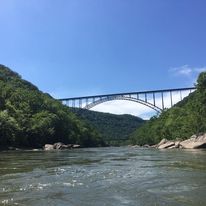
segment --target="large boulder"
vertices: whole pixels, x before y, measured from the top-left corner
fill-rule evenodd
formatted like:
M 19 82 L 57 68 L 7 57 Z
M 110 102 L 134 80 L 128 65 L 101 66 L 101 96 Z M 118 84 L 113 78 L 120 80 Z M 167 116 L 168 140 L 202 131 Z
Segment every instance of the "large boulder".
M 61 142 L 56 142 L 58 143 L 54 143 L 53 148 L 54 146 L 54 149 L 60 150 L 64 148 L 66 145 Z
M 169 148 L 167 149 L 177 148 L 176 143 L 177 142 L 171 141 L 170 141 L 164 138 L 164 139 L 161 140 L 156 146 L 156 148 L 160 149 L 164 149 Z
M 51 144 L 45 144 L 44 149 L 44 150 L 49 151 L 50 150 L 54 150 L 54 146 Z
M 169 141 L 165 142 L 165 143 L 160 145 L 159 147 L 158 145 L 158 149 L 162 149 L 171 148 L 175 148 L 175 142 L 173 141 Z
M 181 141 L 175 141 L 175 145 L 174 148 L 181 148 L 182 146 L 180 144 Z
M 158 147 L 168 142 L 168 140 L 164 138 L 165 139 L 163 139 L 155 146 Z
M 80 148 L 81 146 L 77 144 L 74 144 L 73 146 L 72 144 L 72 148 Z
M 65 144 L 67 145 L 63 145 L 62 148 L 63 149 L 71 149 L 73 145 L 71 144 Z
M 45 144 L 44 149 L 44 150 L 48 150 L 46 151 L 51 150 L 61 150 L 65 149 L 80 148 L 81 146 L 82 145 L 74 144 L 65 144 L 61 142 L 57 142 L 57 143 L 52 144 L 54 145 L 50 144 Z
M 206 148 L 206 132 L 205 134 L 197 136 L 198 135 L 193 135 L 191 138 L 184 141 L 180 142 L 180 145 L 183 147 L 181 148 L 190 149 L 195 149 L 202 148 Z

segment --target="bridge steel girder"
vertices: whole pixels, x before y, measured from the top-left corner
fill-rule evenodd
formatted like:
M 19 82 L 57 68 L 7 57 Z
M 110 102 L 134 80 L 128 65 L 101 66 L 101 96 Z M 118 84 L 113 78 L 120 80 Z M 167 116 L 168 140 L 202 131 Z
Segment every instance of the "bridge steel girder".
M 88 109 L 88 110 L 98 105 L 99 104 L 109 101 L 118 100 L 125 100 L 134 102 L 139 103 L 143 105 L 147 106 L 156 111 L 159 113 L 161 113 L 163 110 L 160 108 L 154 105 L 147 101 L 147 102 L 143 100 L 134 98 L 134 97 L 118 96 L 107 96 L 109 97 L 105 97 L 101 99 L 99 99 L 96 101 L 90 103 L 84 107 L 84 109 Z
M 72 104 L 72 107 L 76 107 L 75 106 L 76 101 L 79 101 L 79 107 L 82 108 L 86 109 L 90 109 L 97 105 L 108 101 L 119 100 L 125 100 L 135 102 L 146 106 L 160 113 L 165 109 L 164 95 L 165 93 L 169 93 L 170 101 L 172 107 L 173 105 L 173 95 L 172 97 L 173 92 L 179 92 L 181 101 L 182 99 L 182 91 L 189 91 L 189 94 L 193 92 L 196 88 L 195 87 L 192 87 L 188 88 L 182 88 L 172 89 L 158 90 L 148 91 L 136 92 L 122 93 L 103 95 L 98 95 L 81 97 L 77 97 L 69 98 L 59 99 L 62 103 L 65 101 Z M 156 100 L 157 96 L 156 94 L 160 95 L 162 105 L 159 107 L 157 104 Z M 146 95 L 152 95 L 151 101 L 154 102 L 152 103 L 148 101 L 148 96 Z M 144 98 L 140 98 L 141 95 L 144 95 Z M 87 103 L 85 104 L 87 105 L 83 106 L 83 102 Z

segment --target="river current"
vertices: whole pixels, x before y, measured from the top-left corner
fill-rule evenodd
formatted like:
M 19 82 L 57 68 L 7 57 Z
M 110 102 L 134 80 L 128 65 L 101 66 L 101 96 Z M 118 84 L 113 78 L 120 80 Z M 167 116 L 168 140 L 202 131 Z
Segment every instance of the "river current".
M 206 150 L 164 150 L 122 147 L 110 147 L 108 148 L 100 148 L 82 149 L 63 151 L 9 151 L 0 153 L 0 205 L 40 206 L 123 206 L 127 205 L 130 206 L 179 206 L 206 206 Z

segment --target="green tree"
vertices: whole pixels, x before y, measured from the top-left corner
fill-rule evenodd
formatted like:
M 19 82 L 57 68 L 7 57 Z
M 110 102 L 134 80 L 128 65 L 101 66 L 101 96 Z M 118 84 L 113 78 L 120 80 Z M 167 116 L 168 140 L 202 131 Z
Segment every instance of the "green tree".
M 52 98 L 50 95 L 42 93 L 36 86 L 25 80 L 21 79 L 21 76 L 4 66 L 0 64 L 0 147 L 10 146 L 31 147 L 41 147 L 46 143 L 52 143 L 60 141 L 67 143 L 81 143 L 82 146 L 95 146 L 103 144 L 99 134 L 87 123 L 77 118 L 77 116 L 71 112 L 69 108 L 63 105 L 58 101 Z
M 197 84 L 196 86 L 197 90 L 172 107 L 172 108 L 165 111 L 158 117 L 152 119 L 133 133 L 130 138 L 132 143 L 141 144 L 151 144 L 158 143 L 162 138 L 173 139 L 185 139 L 190 137 L 191 135 L 206 132 L 206 72 L 201 72 L 197 80 Z

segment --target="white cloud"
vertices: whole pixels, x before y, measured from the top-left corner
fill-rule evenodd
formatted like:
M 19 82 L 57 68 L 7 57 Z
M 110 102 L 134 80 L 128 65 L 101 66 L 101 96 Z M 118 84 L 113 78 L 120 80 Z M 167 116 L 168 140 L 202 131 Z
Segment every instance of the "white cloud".
M 156 112 L 150 108 L 143 105 L 137 103 L 124 100 L 113 100 L 115 101 L 111 101 L 100 104 L 91 109 L 95 111 L 106 112 L 116 114 L 129 114 L 137 116 L 148 119 L 150 117 L 156 114 Z
M 179 67 L 174 67 L 169 70 L 169 71 L 178 76 L 194 77 L 192 76 L 196 75 L 195 76 L 201 72 L 206 71 L 206 66 L 200 67 L 192 67 L 188 65 L 184 65 Z

